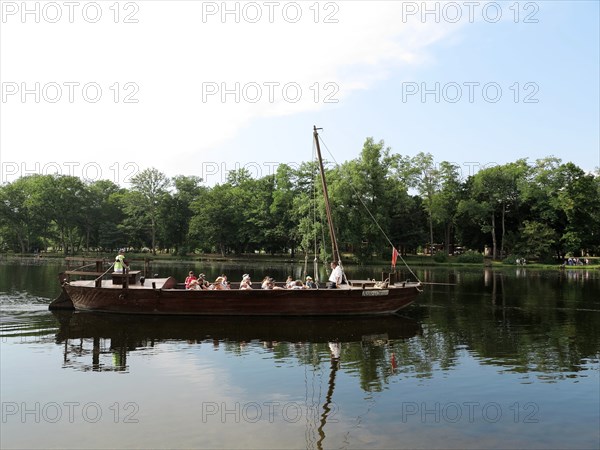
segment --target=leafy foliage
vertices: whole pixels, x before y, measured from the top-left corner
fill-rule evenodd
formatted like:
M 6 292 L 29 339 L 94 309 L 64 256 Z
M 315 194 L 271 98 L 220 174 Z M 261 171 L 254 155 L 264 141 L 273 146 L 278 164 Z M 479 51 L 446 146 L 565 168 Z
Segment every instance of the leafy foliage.
M 338 242 L 342 252 L 351 253 L 361 262 L 376 257 L 389 257 L 391 244 L 404 255 L 425 247 L 438 249 L 435 260 L 445 260 L 457 246 L 475 250 L 456 257 L 459 262 L 481 262 L 486 246 L 495 259 L 517 254 L 529 259 L 545 259 L 600 254 L 600 174 L 587 174 L 577 166 L 551 157 L 529 163 L 524 160 L 484 169 L 463 181 L 457 166 L 444 161 L 436 163 L 430 154 L 420 153 L 413 157 L 396 154 L 382 141 L 367 138 L 358 157 L 326 171 Z M 151 167 L 134 177 L 128 190 L 108 181 L 85 182 L 73 176 L 37 175 L 23 177 L 0 186 L 0 250 L 24 253 L 52 248 L 68 254 L 80 251 L 111 251 L 121 247 L 145 248 L 185 255 L 191 252 L 216 252 L 223 255 L 259 252 L 311 255 L 318 252 L 322 259 L 331 259 L 331 253 L 320 181 L 316 162 L 306 162 L 295 168 L 283 164 L 272 174 L 255 180 L 246 169 L 230 171 L 226 182 L 208 188 L 196 176 L 178 176 L 171 178 Z
M 443 263 L 447 262 L 449 257 L 447 253 L 443 251 L 442 251 L 435 253 L 433 257 L 434 261 L 439 263 Z
M 456 261 L 460 263 L 482 263 L 484 259 L 484 255 L 480 253 L 475 251 L 468 251 L 462 254 L 461 254 L 456 257 Z

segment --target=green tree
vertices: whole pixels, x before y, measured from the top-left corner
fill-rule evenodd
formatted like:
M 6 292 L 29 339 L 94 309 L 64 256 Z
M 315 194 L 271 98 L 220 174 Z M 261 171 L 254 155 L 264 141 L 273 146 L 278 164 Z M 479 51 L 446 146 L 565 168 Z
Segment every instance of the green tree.
M 558 158 L 546 158 L 537 161 L 532 170 L 531 179 L 524 190 L 523 197 L 530 211 L 530 217 L 534 220 L 548 224 L 557 234 L 559 238 L 554 241 L 553 248 L 558 257 L 562 258 L 567 253 L 578 254 L 587 252 L 594 249 L 600 244 L 598 211 L 600 207 L 600 196 L 598 192 L 598 177 L 593 174 L 587 174 L 581 169 L 572 163 L 562 163 Z
M 487 216 L 489 220 L 482 220 L 482 231 L 490 233 L 492 242 L 492 256 L 495 260 L 498 255 L 503 253 L 506 230 L 506 214 L 511 208 L 515 209 L 520 196 L 519 192 L 520 186 L 528 171 L 528 167 L 524 159 L 519 161 L 501 166 L 496 166 L 484 169 L 473 176 L 472 193 L 474 199 L 480 203 L 479 212 Z M 496 219 L 498 214 L 500 218 L 501 232 L 500 239 L 500 252 L 498 252 Z
M 282 164 L 278 166 L 274 179 L 274 184 L 272 188 L 272 201 L 270 205 L 270 214 L 273 227 L 269 230 L 270 241 L 276 246 L 280 248 L 289 248 L 291 251 L 291 256 L 294 257 L 294 253 L 297 242 L 297 225 L 294 220 L 294 199 L 297 194 L 293 184 L 294 171 L 288 165 Z
M 302 163 L 294 172 L 293 183 L 294 194 L 290 211 L 290 218 L 293 224 L 294 240 L 307 259 L 310 253 L 316 257 L 321 256 L 321 260 L 327 260 L 331 257 L 325 250 L 325 244 L 323 240 L 325 233 L 324 204 L 321 185 L 319 181 L 319 169 L 316 161 Z
M 35 201 L 41 213 L 55 228 L 58 242 L 65 255 L 74 253 L 82 245 L 84 237 L 84 207 L 87 196 L 85 185 L 79 178 L 72 176 L 50 175 L 37 177 Z
M 195 176 L 177 176 L 172 179 L 172 184 L 175 189 L 173 193 L 165 198 L 161 205 L 159 235 L 164 247 L 170 248 L 173 247 L 176 252 L 187 253 L 193 246 L 190 240 L 189 233 L 190 224 L 193 214 L 191 207 L 192 202 L 205 195 L 208 188 L 201 186 L 202 179 Z
M 42 214 L 36 203 L 36 187 L 39 175 L 33 175 L 26 177 L 21 177 L 13 182 L 0 187 L 0 225 L 4 242 L 15 250 L 25 253 L 31 251 L 33 243 L 39 240 L 44 235 L 44 231 L 47 225 L 47 219 Z
M 520 243 L 516 249 L 518 253 L 527 257 L 527 258 L 546 259 L 552 255 L 552 249 L 557 240 L 557 235 L 556 231 L 546 224 L 538 222 L 525 220 L 519 230 L 521 238 Z
M 152 253 L 156 255 L 156 238 L 157 230 L 160 219 L 161 207 L 163 203 L 169 195 L 168 190 L 171 184 L 169 179 L 165 175 L 154 168 L 150 168 L 141 172 L 131 179 L 131 189 L 130 194 L 126 198 L 125 212 L 128 216 L 128 218 L 145 225 L 149 225 L 150 229 L 150 237 Z M 128 225 L 132 225 L 132 221 L 130 220 Z
M 342 231 L 338 234 L 340 241 L 350 244 L 350 249 L 362 260 L 372 258 L 373 254 L 381 254 L 384 248 L 390 248 L 385 236 L 389 236 L 392 227 L 391 218 L 394 202 L 394 182 L 390 175 L 396 161 L 397 157 L 391 154 L 391 150 L 385 147 L 384 141 L 375 142 L 372 138 L 367 138 L 359 157 L 343 164 L 339 167 L 327 173 L 330 179 L 330 194 L 336 227 Z
M 409 187 L 415 188 L 418 192 L 422 200 L 422 205 L 427 214 L 429 229 L 430 254 L 433 255 L 434 251 L 434 222 L 438 217 L 442 217 L 442 213 L 439 210 L 442 205 L 437 199 L 441 186 L 441 181 L 440 172 L 435 166 L 432 154 L 420 152 L 415 157 L 402 159 L 399 166 L 401 177 Z
M 461 193 L 462 185 L 458 166 L 448 162 L 444 161 L 439 164 L 438 172 L 440 179 L 440 188 L 433 196 L 432 207 L 434 220 L 442 225 L 444 229 L 444 236 L 445 250 L 446 254 L 451 254 L 450 246 L 453 241 L 453 231 L 456 224 L 456 217 L 458 210 L 458 205 L 461 198 Z
M 116 231 L 117 224 L 121 222 L 123 216 L 121 207 L 111 200 L 112 196 L 124 191 L 114 183 L 108 180 L 100 180 L 90 183 L 85 186 L 83 206 L 82 209 L 82 226 L 85 237 L 85 246 L 89 252 L 90 247 L 107 247 L 113 250 L 118 244 L 112 238 L 107 246 L 101 239 L 101 232 L 106 233 L 109 227 Z M 104 233 L 103 238 L 107 238 Z
M 88 188 L 96 200 L 97 208 L 91 212 L 98 215 L 98 223 L 94 224 L 94 230 L 95 236 L 92 242 L 100 248 L 114 250 L 122 245 L 124 241 L 122 233 L 119 229 L 119 225 L 125 219 L 124 206 L 124 198 L 127 191 L 108 180 L 99 180 L 89 185 Z
M 241 219 L 241 204 L 235 194 L 233 185 L 226 183 L 221 185 L 217 185 L 195 200 L 190 206 L 194 214 L 190 223 L 190 238 L 196 242 L 195 247 L 205 251 L 218 251 L 223 257 L 234 246 L 238 240 L 239 227 L 243 226 Z

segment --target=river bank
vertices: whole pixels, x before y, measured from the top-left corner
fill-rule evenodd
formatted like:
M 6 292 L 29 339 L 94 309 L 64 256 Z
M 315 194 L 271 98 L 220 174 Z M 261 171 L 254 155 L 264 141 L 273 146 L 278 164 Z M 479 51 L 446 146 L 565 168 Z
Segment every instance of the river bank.
M 208 262 L 224 262 L 272 263 L 305 264 L 305 257 L 292 257 L 288 255 L 248 254 L 223 256 L 218 254 L 203 254 L 182 256 L 171 253 L 158 253 L 154 255 L 147 253 L 128 253 L 127 258 L 132 261 L 143 261 L 147 259 L 156 261 L 185 263 Z M 600 269 L 600 257 L 589 257 L 590 264 L 571 265 L 530 262 L 524 265 L 511 264 L 500 261 L 493 261 L 489 258 L 485 258 L 482 262 L 459 262 L 452 257 L 444 262 L 439 262 L 426 255 L 412 255 L 403 257 L 408 266 L 431 267 L 472 267 L 513 268 L 518 267 L 549 270 L 564 269 Z M 0 254 L 0 260 L 22 260 L 31 263 L 41 262 L 45 260 L 64 260 L 65 255 L 58 253 L 44 253 L 40 254 Z M 350 266 L 358 265 L 363 266 L 379 266 L 390 267 L 390 260 L 374 259 L 358 264 L 353 255 L 343 255 L 345 265 Z M 84 253 L 75 255 L 69 255 L 70 258 L 112 259 L 115 255 L 108 253 Z M 313 257 L 309 256 L 307 263 L 312 265 Z M 397 261 L 397 267 L 402 266 L 402 261 Z

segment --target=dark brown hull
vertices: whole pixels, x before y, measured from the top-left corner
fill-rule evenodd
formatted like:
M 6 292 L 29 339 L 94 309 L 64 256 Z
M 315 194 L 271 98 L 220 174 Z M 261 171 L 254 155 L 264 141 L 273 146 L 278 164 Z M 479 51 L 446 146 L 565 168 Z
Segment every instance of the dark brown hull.
M 262 316 L 301 316 L 372 315 L 392 314 L 412 303 L 420 293 L 419 284 L 415 284 L 385 289 L 362 289 L 358 288 L 306 290 L 239 290 L 201 291 L 178 289 L 121 289 L 71 285 L 67 284 L 63 287 L 71 299 L 76 310 L 136 314 Z

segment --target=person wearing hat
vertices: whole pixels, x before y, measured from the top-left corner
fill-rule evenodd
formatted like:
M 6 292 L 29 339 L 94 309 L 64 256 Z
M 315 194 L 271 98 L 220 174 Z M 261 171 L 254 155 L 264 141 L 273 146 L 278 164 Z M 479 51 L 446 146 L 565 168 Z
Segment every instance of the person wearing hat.
M 306 282 L 305 284 L 306 288 L 311 289 L 316 289 L 318 288 L 317 284 L 313 281 L 312 277 L 308 276 L 306 276 Z
M 185 282 L 185 288 L 188 289 L 193 289 L 197 283 L 197 279 L 195 276 L 193 271 L 189 271 L 188 277 L 186 277 Z
M 189 289 L 199 290 L 203 290 L 207 289 L 211 286 L 208 281 L 206 281 L 204 273 L 200 273 L 197 279 L 194 277 L 189 284 Z
M 210 285 L 206 278 L 205 274 L 201 273 L 200 273 L 196 282 L 196 289 L 208 289 L 209 285 Z
M 249 274 L 244 274 L 241 281 L 239 289 L 242 290 L 250 290 L 252 289 L 251 284 L 252 284 L 251 279 Z
M 123 248 L 119 250 L 119 254 L 115 257 L 114 268 L 114 272 L 119 273 L 123 273 L 125 269 L 129 269 L 129 264 L 127 260 L 125 258 L 125 248 L 124 250 Z
M 214 283 L 210 285 L 208 289 L 215 290 L 222 290 L 226 289 L 223 283 L 224 280 L 222 276 L 218 276 L 220 277 L 217 277 Z

